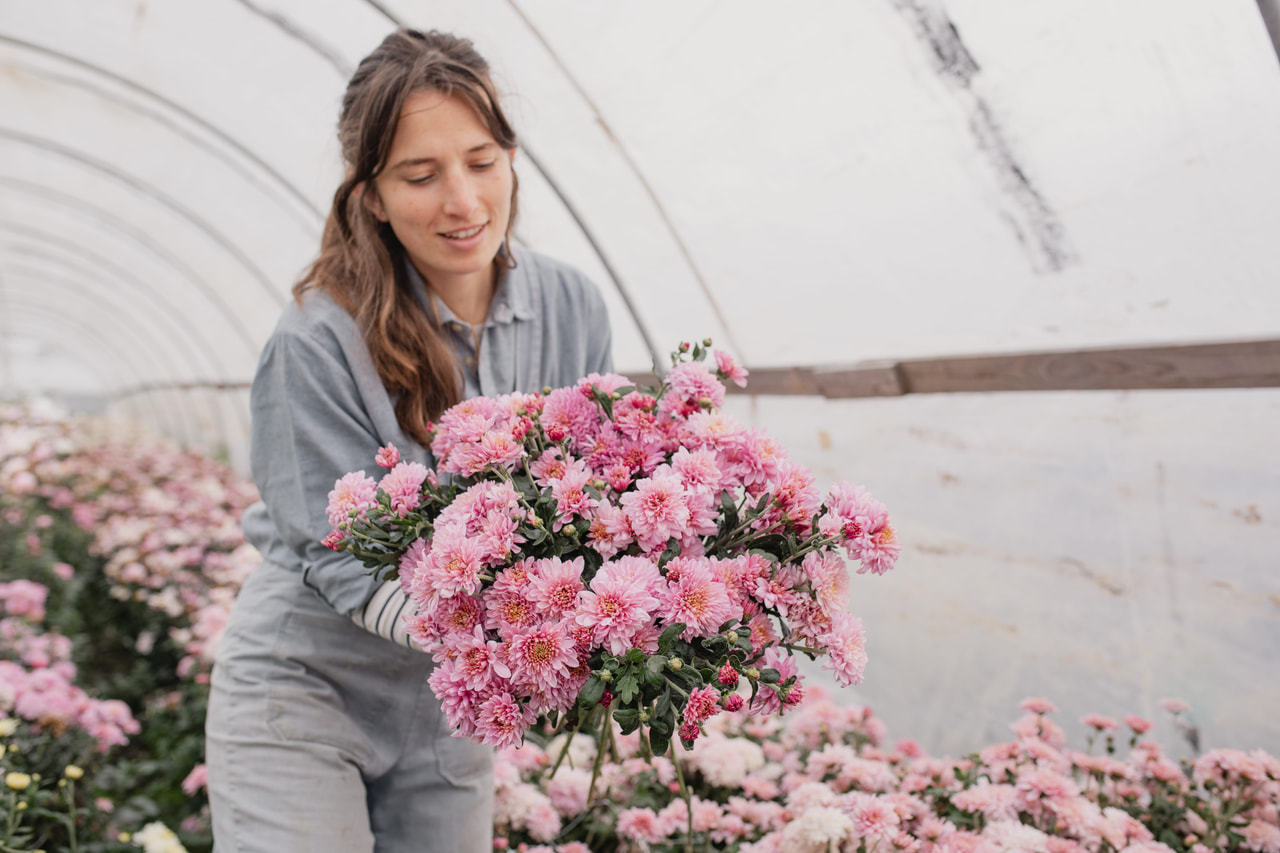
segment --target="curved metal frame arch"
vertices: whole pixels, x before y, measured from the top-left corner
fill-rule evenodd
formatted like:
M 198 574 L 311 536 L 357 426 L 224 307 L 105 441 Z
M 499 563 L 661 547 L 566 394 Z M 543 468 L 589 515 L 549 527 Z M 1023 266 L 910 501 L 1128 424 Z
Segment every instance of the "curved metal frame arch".
M 126 332 L 125 338 L 131 346 L 140 347 L 165 356 L 149 363 L 155 365 L 162 364 L 168 373 L 184 373 L 194 366 L 190 363 L 191 351 L 172 341 L 162 339 L 150 333 L 149 328 L 153 326 L 141 312 L 134 313 L 113 302 L 102 293 L 102 287 L 85 287 L 86 279 L 64 275 L 55 271 L 21 263 L 10 263 L 5 266 L 5 279 L 2 285 L 11 291 L 20 281 L 27 289 L 24 293 L 60 291 L 65 292 L 66 303 L 59 298 L 56 303 L 63 305 L 83 301 L 100 307 L 94 311 L 95 316 L 100 317 L 105 326 L 118 328 Z
M 154 346 L 168 349 L 175 347 L 190 359 L 194 350 L 188 348 L 182 336 L 173 336 L 174 343 L 164 345 L 162 340 L 145 332 L 155 326 L 119 307 L 107 297 L 80 288 L 81 281 L 95 281 L 91 275 L 78 280 L 49 275 L 38 269 L 25 269 L 21 266 L 11 264 L 5 267 L 5 287 L 12 291 L 14 272 L 36 279 L 44 287 L 52 283 L 75 289 L 81 297 L 87 297 L 99 304 L 107 307 L 103 314 L 109 312 L 114 316 L 123 316 L 136 329 L 141 328 L 141 332 L 135 331 L 133 339 L 147 342 Z M 228 422 L 220 404 L 208 396 L 202 396 L 198 398 L 215 429 L 225 444 L 229 439 Z M 239 418 L 241 427 L 247 431 L 248 425 L 247 420 L 243 415 Z M 168 384 L 171 391 L 179 390 L 179 382 L 158 384 Z M 190 397 L 181 397 L 181 405 L 186 411 Z M 107 393 L 108 398 L 117 399 L 122 395 Z
M 38 198 L 78 210 L 104 225 L 103 232 L 120 234 L 143 249 L 148 254 L 155 256 L 162 264 L 175 270 L 181 278 L 186 279 L 213 305 L 236 332 L 249 352 L 256 358 L 259 346 L 227 304 L 219 298 L 217 290 L 177 256 L 155 241 L 145 232 L 135 228 L 124 220 L 84 199 L 57 191 L 41 185 L 0 176 L 0 187 L 6 186 L 16 188 Z
M 6 297 L 7 307 L 14 307 L 33 315 L 53 319 L 55 328 L 59 325 L 74 325 L 79 331 L 78 336 L 69 339 L 78 342 L 82 340 L 94 340 L 95 344 L 87 351 L 90 355 L 94 352 L 112 352 L 120 349 L 112 339 L 100 335 L 93 326 L 70 318 L 65 314 L 54 311 L 39 303 L 32 303 L 25 300 L 14 300 L 10 297 Z M 169 421 L 169 428 L 159 427 L 159 430 L 171 435 L 183 435 L 182 443 L 190 443 L 190 431 L 184 418 L 181 422 Z M 128 357 L 121 359 L 127 370 L 137 373 Z M 158 407 L 163 416 L 172 413 L 172 407 Z M 139 422 L 157 423 L 155 418 L 147 419 L 135 417 Z M 66 347 L 66 341 L 61 341 L 56 345 Z M 180 423 L 181 429 L 175 428 L 175 423 Z M 95 361 L 91 357 L 82 361 Z
M 193 351 L 185 347 L 180 335 L 169 342 L 148 333 L 156 324 L 136 315 L 113 302 L 110 298 L 94 291 L 84 289 L 83 283 L 94 279 L 82 278 L 78 279 L 49 274 L 45 271 L 10 263 L 5 270 L 5 287 L 11 291 L 21 276 L 32 279 L 45 289 L 51 286 L 72 289 L 80 299 L 87 299 L 100 306 L 102 316 L 116 318 L 110 323 L 127 331 L 132 330 L 130 338 L 135 344 L 141 342 L 154 352 L 166 352 L 171 355 L 181 352 L 189 360 Z M 228 440 L 228 425 L 221 408 L 209 397 L 199 397 L 199 401 L 210 424 L 224 442 Z M 181 365 L 170 359 L 158 359 L 153 363 L 160 363 L 168 367 L 181 369 Z M 181 405 L 185 412 L 189 407 L 189 397 L 183 397 Z M 119 396 L 107 393 L 108 398 Z
M 69 65 L 83 69 L 137 93 L 167 111 L 180 116 L 206 131 L 211 137 L 216 138 L 267 175 L 300 205 L 313 213 L 319 223 L 323 222 L 325 211 L 315 206 L 302 191 L 268 163 L 224 130 L 142 84 L 71 55 L 0 33 L 0 42 L 15 45 L 56 59 Z M 179 134 L 187 136 L 176 124 L 166 121 Z M 214 147 L 200 145 L 216 156 L 220 156 Z M 114 102 L 127 107 L 131 105 L 118 99 L 110 99 Z M 223 160 L 229 164 L 235 167 L 235 160 Z M 199 144 L 198 137 L 190 136 L 193 142 Z M 248 171 L 236 169 L 248 177 Z M 76 81 L 63 81 L 74 85 Z
M 270 277 L 262 270 L 224 234 L 202 218 L 150 184 L 114 167 L 110 164 L 52 141 L 0 126 L 0 137 L 73 161 L 108 177 L 171 210 L 181 219 L 185 219 L 197 230 L 219 245 L 246 270 L 273 302 L 280 308 L 287 302 L 272 286 Z
M 63 265 L 82 277 L 90 278 L 99 270 L 105 270 L 116 280 L 143 294 L 148 302 L 166 316 L 168 327 L 181 333 L 176 335 L 185 344 L 197 348 L 208 370 L 215 375 L 223 372 L 224 368 L 217 360 L 217 352 L 190 322 L 189 318 L 161 296 L 161 291 L 152 289 L 140 279 L 130 276 L 126 271 L 102 256 L 85 250 L 77 244 L 35 229 L 26 229 L 0 219 L 0 235 L 7 233 L 16 234 L 26 240 L 36 242 L 6 246 L 0 241 L 0 253 L 7 252 L 12 257 L 28 256 Z M 47 244 L 63 255 L 34 249 L 35 243 Z M 74 258 L 91 266 L 85 268 L 68 259 Z

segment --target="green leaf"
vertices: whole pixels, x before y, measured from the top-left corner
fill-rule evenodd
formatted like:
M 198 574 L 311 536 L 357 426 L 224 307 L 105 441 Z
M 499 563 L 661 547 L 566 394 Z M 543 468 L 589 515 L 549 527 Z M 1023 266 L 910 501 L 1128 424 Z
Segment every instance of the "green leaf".
M 602 698 L 605 690 L 605 685 L 598 677 L 593 675 L 588 680 L 580 692 L 578 703 L 584 709 L 588 709 L 597 705 Z
M 764 683 L 769 684 L 777 683 L 780 679 L 781 676 L 778 670 L 771 668 L 763 668 L 761 672 L 759 680 Z
M 639 690 L 639 686 L 636 677 L 633 673 L 629 672 L 618 680 L 616 693 L 621 702 L 628 704 L 633 701 Z
M 670 748 L 671 737 L 670 732 L 662 733 L 650 728 L 649 736 L 650 747 L 654 755 L 664 755 Z
M 639 710 L 632 708 L 616 708 L 613 712 L 613 719 L 620 725 L 622 735 L 629 734 L 634 731 L 639 725 Z
M 660 653 L 665 655 L 669 655 L 673 644 L 680 634 L 687 630 L 687 624 L 678 622 L 667 627 L 660 636 L 658 645 Z
M 668 542 L 667 547 L 659 557 L 658 564 L 660 568 L 665 566 L 670 560 L 680 556 L 682 550 L 679 540 L 672 536 Z
M 644 663 L 645 657 L 643 650 L 636 648 L 630 648 L 625 656 L 625 659 L 628 664 L 637 665 Z
M 658 719 L 665 719 L 673 714 L 673 705 L 671 699 L 671 692 L 670 687 L 667 687 L 655 703 L 655 714 Z

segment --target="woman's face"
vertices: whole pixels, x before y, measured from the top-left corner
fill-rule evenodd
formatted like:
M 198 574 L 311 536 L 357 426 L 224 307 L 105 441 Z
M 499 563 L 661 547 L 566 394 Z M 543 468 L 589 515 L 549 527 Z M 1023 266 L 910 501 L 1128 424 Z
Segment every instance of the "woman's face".
M 514 151 L 501 149 L 471 104 L 458 95 L 447 97 L 434 90 L 419 90 L 409 95 L 404 104 L 384 170 L 373 181 L 376 192 L 364 194 L 366 204 L 378 219 L 389 224 L 420 274 L 436 286 L 491 283 L 492 263 L 506 234 L 510 214 L 513 183 L 512 162 Z

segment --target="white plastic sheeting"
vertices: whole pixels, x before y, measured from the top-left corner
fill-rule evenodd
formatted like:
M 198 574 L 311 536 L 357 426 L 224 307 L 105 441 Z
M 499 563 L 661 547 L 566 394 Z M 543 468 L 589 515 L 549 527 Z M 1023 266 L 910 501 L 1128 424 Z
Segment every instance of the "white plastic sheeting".
M 618 366 L 640 370 L 680 340 L 710 336 L 751 366 L 844 365 L 866 359 L 1276 337 L 1280 330 L 1280 165 L 1280 69 L 1255 4 L 1192 1 L 872 0 L 795 3 L 333 0 L 0 0 L 0 376 L 4 393 L 43 391 L 109 400 L 110 408 L 244 465 L 247 383 L 259 348 L 315 246 L 339 169 L 332 128 L 349 71 L 397 22 L 468 34 L 491 60 L 522 138 L 519 240 L 580 265 L 604 286 L 614 322 Z M 826 479 L 861 478 L 896 511 L 906 549 L 898 575 L 855 583 L 872 635 L 872 672 L 860 695 L 936 748 L 967 749 L 1026 692 L 1050 693 L 1071 710 L 1154 712 L 1155 698 L 1178 693 L 1198 703 L 1207 740 L 1280 747 L 1280 673 L 1269 657 L 1280 644 L 1280 590 L 1273 568 L 1280 545 L 1280 465 L 1274 457 L 1280 394 L 1263 391 L 963 395 L 866 401 L 735 400 L 735 411 L 777 433 Z

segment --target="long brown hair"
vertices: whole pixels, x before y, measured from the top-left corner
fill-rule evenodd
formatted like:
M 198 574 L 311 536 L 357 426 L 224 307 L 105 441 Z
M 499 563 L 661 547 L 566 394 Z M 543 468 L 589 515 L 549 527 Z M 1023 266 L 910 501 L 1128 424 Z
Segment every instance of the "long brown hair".
M 324 228 L 319 256 L 293 290 L 296 299 L 313 286 L 326 292 L 355 318 L 383 383 L 396 401 L 395 411 L 402 430 L 421 444 L 427 444 L 427 423 L 462 398 L 459 363 L 436 318 L 413 295 L 408 284 L 405 251 L 389 225 L 378 220 L 361 200 L 361 191 L 372 191 L 372 181 L 385 167 L 404 101 L 412 93 L 423 89 L 462 97 L 474 108 L 499 146 L 510 151 L 518 145 L 516 135 L 500 108 L 486 63 L 469 40 L 442 33 L 403 29 L 390 34 L 357 68 L 344 94 L 338 132 L 347 174 L 337 190 Z M 513 175 L 511 213 L 505 240 L 494 263 L 510 268 L 515 266 L 510 250 L 511 225 L 516 217 L 516 183 Z

